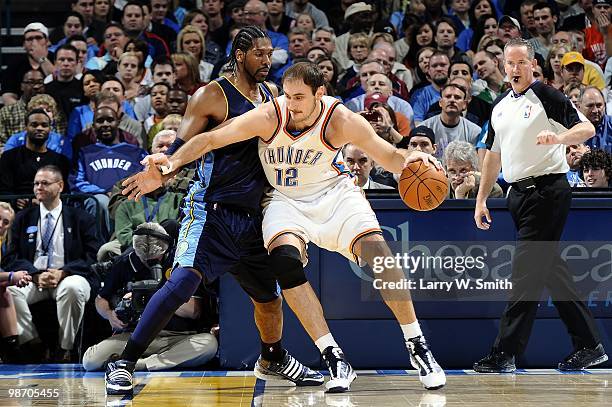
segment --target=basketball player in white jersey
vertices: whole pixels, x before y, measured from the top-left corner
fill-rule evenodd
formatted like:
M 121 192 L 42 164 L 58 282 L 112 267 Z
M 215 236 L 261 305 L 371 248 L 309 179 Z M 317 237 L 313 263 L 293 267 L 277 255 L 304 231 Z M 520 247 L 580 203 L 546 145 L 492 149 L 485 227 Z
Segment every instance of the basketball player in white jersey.
M 426 165 L 441 166 L 432 156 L 418 151 L 399 150 L 379 137 L 365 119 L 347 109 L 334 98 L 324 96 L 325 89 L 323 75 L 313 63 L 296 63 L 286 71 L 283 77 L 284 95 L 234 119 L 223 127 L 196 135 L 172 156 L 154 155 L 145 159 L 148 169 L 124 181 L 124 194 L 136 199 L 155 189 L 180 167 L 215 149 L 250 138 L 259 137 L 259 155 L 267 177 L 274 189 L 263 203 L 263 239 L 271 257 L 271 267 L 283 292 L 285 299 L 321 352 L 330 372 L 330 380 L 325 384 L 329 392 L 346 392 L 356 376 L 329 330 L 319 301 L 302 271 L 306 260 L 306 246 L 310 241 L 322 248 L 340 253 L 352 260 L 359 258 L 372 266 L 375 256 L 392 256 L 391 251 L 384 242 L 378 221 L 368 202 L 343 166 L 340 148 L 348 142 L 356 145 L 386 169 L 399 174 L 408 163 L 421 160 Z M 426 389 L 436 389 L 445 386 L 445 374 L 435 360 L 420 329 L 408 291 L 381 290 L 381 295 L 399 322 L 413 367 L 418 370 L 420 379 Z M 387 268 L 380 276 L 387 281 L 399 281 L 405 276 L 400 268 Z

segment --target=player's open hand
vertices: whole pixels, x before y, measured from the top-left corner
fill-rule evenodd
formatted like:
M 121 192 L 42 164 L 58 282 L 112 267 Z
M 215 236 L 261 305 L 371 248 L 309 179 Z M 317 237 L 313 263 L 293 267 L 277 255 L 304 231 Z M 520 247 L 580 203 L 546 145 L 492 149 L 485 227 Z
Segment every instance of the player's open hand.
M 546 130 L 542 130 L 537 136 L 537 140 L 536 144 L 539 145 L 548 145 L 561 144 L 561 142 L 559 138 L 556 133 Z
M 144 170 L 128 178 L 122 182 L 123 189 L 122 194 L 127 196 L 131 200 L 139 201 L 142 195 L 155 191 L 163 185 L 164 180 L 161 172 L 155 162 L 153 157 L 149 156 Z
M 422 161 L 426 167 L 432 164 L 439 170 L 443 170 L 442 164 L 434 157 L 432 155 L 416 150 L 412 150 L 408 155 L 405 160 L 404 167 L 408 166 L 412 162 Z

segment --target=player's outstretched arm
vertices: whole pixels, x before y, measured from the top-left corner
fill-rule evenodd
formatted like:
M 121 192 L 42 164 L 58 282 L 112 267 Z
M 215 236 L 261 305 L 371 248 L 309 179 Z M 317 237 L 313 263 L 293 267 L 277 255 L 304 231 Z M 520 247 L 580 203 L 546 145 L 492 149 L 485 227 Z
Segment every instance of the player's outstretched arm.
M 198 134 L 193 137 L 171 156 L 169 160 L 170 166 L 169 171 L 179 168 L 199 158 L 208 152 L 225 146 L 255 137 L 260 137 L 267 139 L 272 135 L 276 128 L 278 122 L 273 103 L 269 102 L 235 118 L 225 126 L 222 126 L 211 131 Z
M 350 143 L 354 144 L 369 155 L 373 160 L 389 171 L 397 174 L 401 173 L 404 168 L 408 163 L 421 160 L 427 164 L 431 163 L 441 169 L 440 163 L 433 156 L 417 151 L 409 152 L 406 150 L 398 149 L 388 142 L 378 136 L 368 121 L 360 115 L 352 112 L 343 106 L 339 106 L 334 113 L 332 120 L 332 132 L 328 132 L 327 136 L 330 143 L 335 146 L 340 146 Z

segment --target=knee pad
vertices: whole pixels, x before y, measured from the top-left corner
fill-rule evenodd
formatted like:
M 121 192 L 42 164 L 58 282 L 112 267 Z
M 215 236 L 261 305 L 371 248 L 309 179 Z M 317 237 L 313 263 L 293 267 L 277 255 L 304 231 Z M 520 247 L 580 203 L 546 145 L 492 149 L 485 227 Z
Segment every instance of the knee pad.
M 275 277 L 276 278 L 281 289 L 290 289 L 302 285 L 308 281 L 305 275 L 299 250 L 293 246 L 289 245 L 282 245 L 273 249 L 270 253 L 271 260 L 270 260 L 272 272 Z
M 193 272 L 185 268 L 179 267 L 172 272 L 170 277 L 160 290 L 165 292 L 165 299 L 171 303 L 167 304 L 172 307 L 176 306 L 176 309 L 188 301 L 195 292 L 201 282 L 201 278 Z

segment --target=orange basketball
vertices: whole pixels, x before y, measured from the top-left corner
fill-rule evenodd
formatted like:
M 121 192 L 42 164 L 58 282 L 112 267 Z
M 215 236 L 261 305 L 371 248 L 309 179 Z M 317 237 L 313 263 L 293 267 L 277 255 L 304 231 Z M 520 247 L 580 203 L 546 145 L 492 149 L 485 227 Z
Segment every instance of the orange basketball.
M 421 161 L 417 161 L 409 164 L 402 172 L 398 185 L 400 196 L 407 206 L 418 211 L 428 211 L 436 208 L 444 201 L 448 194 L 449 183 L 447 178 L 443 171 L 438 169 L 432 164 L 427 166 Z

